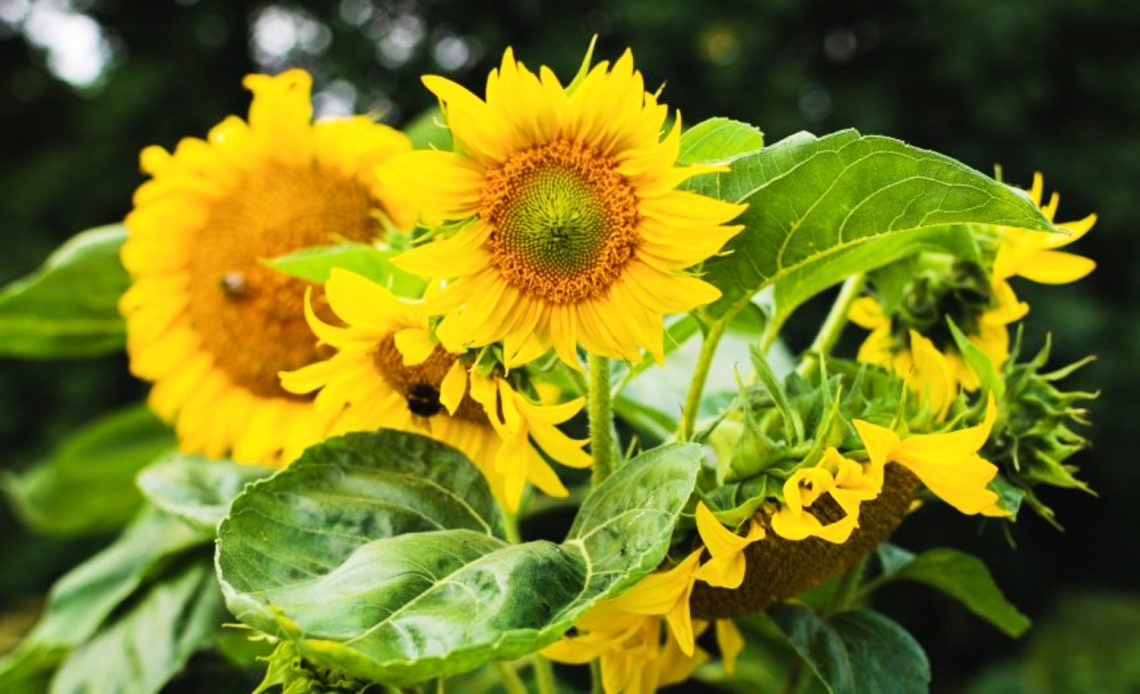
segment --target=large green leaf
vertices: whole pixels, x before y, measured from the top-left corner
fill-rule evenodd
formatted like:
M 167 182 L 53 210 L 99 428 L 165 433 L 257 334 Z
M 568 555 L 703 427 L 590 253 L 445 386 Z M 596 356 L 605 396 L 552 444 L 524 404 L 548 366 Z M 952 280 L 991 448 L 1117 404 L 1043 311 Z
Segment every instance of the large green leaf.
M 340 501 L 326 490 L 287 481 L 292 468 L 272 480 L 252 485 L 238 498 L 219 530 L 218 568 L 228 606 L 240 620 L 272 634 L 291 637 L 305 658 L 357 677 L 397 685 L 469 670 L 489 660 L 514 659 L 555 641 L 594 603 L 624 588 L 658 566 L 666 555 L 674 524 L 692 492 L 700 462 L 699 446 L 676 444 L 648 452 L 623 466 L 585 500 L 565 543 L 540 541 L 511 546 L 492 534 L 487 524 L 455 512 L 432 509 L 415 524 L 404 518 L 407 506 L 387 503 L 383 485 L 372 490 L 354 484 L 355 500 L 375 499 L 367 524 L 353 514 L 348 524 L 322 521 L 323 507 Z M 394 445 L 371 459 L 370 471 L 378 475 L 410 454 Z M 440 450 L 442 445 L 406 434 L 404 444 Z M 359 442 L 394 437 L 394 431 L 360 437 Z M 363 527 L 384 539 L 361 543 Z M 305 470 L 311 450 L 294 467 Z M 445 515 L 455 518 L 445 525 L 437 521 Z M 419 503 L 410 491 L 406 503 Z
M 77 694 L 91 692 L 127 692 L 138 694 L 157 692 L 184 667 L 190 656 L 213 639 L 227 616 L 209 561 L 192 561 L 155 583 L 105 628 L 67 657 L 51 681 L 49 694 Z
M 21 474 L 4 476 L 3 486 L 21 520 L 37 531 L 61 534 L 98 534 L 121 528 L 137 511 L 141 498 L 133 482 L 137 471 L 176 446 L 172 431 L 156 418 L 144 404 L 111 414 L 76 432 L 63 442 L 49 459 Z
M 187 525 L 178 519 L 147 506 L 113 544 L 75 568 L 58 581 L 51 590 L 44 615 L 31 633 L 17 649 L 0 660 L 0 691 L 7 691 L 10 680 L 25 680 L 33 673 L 52 669 L 69 651 L 91 638 L 110 615 L 148 580 L 158 574 L 173 558 L 191 548 L 207 544 L 212 538 L 212 534 Z
M 841 612 L 825 619 L 807 607 L 783 603 L 770 609 L 768 615 L 784 634 L 788 642 L 831 694 L 853 694 L 863 692 L 890 692 L 900 694 L 926 692 L 931 676 L 927 658 L 918 643 L 898 625 L 880 614 L 864 609 Z
M 151 503 L 188 523 L 213 531 L 225 516 L 232 500 L 248 482 L 268 476 L 272 471 L 261 467 L 208 459 L 176 453 L 164 458 L 142 470 L 137 477 L 137 483 Z
M 883 575 L 863 588 L 869 592 L 890 581 L 905 580 L 922 583 L 954 597 L 977 615 L 1013 637 L 1021 635 L 1030 625 L 1030 620 L 1007 600 L 982 561 L 970 555 L 951 548 L 932 549 L 916 556 L 898 548 L 891 547 L 891 560 Z
M 682 165 L 697 164 L 726 164 L 762 149 L 764 142 L 763 133 L 754 126 L 723 117 L 714 117 L 701 122 L 689 129 L 682 135 L 677 163 Z
M 94 356 L 119 350 L 125 342 L 125 327 L 117 309 L 118 299 L 129 284 L 129 277 L 119 261 L 119 249 L 125 237 L 125 230 L 119 224 L 81 232 L 55 251 L 38 271 L 9 285 L 0 292 L 0 355 L 27 358 L 69 358 Z
M 818 138 L 804 132 L 734 161 L 730 172 L 694 178 L 689 187 L 701 193 L 750 205 L 739 220 L 747 229 L 727 244 L 726 252 L 705 262 L 706 279 L 720 288 L 725 295 L 708 309 L 713 316 L 722 315 L 747 303 L 760 290 L 775 283 L 776 327 L 802 301 L 856 271 L 870 271 L 920 249 L 947 246 L 956 253 L 963 232 L 947 230 L 961 224 L 1003 225 L 1048 231 L 1053 227 L 1026 196 L 950 158 L 884 137 L 862 135 L 851 129 Z
M 445 529 L 466 529 L 502 537 L 502 521 L 493 497 L 481 473 L 458 451 L 422 435 L 386 430 L 371 433 L 356 433 L 332 439 L 307 449 L 300 459 L 272 478 L 252 484 L 234 500 L 230 514 L 219 527 L 219 570 L 234 592 L 229 598 L 232 609 L 237 595 L 322 576 L 341 564 L 355 549 L 373 540 L 404 534 Z
M 320 284 L 327 281 L 333 268 L 345 269 L 365 277 L 401 296 L 415 298 L 419 297 L 427 283 L 421 278 L 401 270 L 391 263 L 391 258 L 402 251 L 386 250 L 365 244 L 347 242 L 333 245 L 307 248 L 283 256 L 263 261 L 270 267 L 295 277 Z

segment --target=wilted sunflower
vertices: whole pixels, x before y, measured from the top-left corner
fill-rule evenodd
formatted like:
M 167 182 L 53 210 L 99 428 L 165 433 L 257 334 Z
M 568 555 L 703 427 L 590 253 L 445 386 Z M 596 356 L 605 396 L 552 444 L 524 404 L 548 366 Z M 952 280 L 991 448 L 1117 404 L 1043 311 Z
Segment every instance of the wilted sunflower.
M 628 50 L 612 65 L 603 61 L 587 71 L 589 54 L 577 81 L 565 88 L 547 67 L 533 74 L 507 48 L 500 67 L 488 76 L 485 101 L 443 77 L 426 76 L 423 83 L 440 99 L 458 151 L 417 151 L 395 157 L 379 170 L 382 181 L 417 203 L 426 222 L 465 221 L 454 235 L 413 249 L 394 260 L 402 268 L 424 276 L 452 280 L 429 307 L 433 314 L 446 314 L 436 333 L 450 351 L 503 340 L 508 366 L 527 362 L 553 347 L 564 362 L 577 366 L 577 344 L 594 354 L 634 360 L 643 346 L 660 361 L 663 357 L 662 314 L 682 312 L 717 299 L 718 289 L 683 271 L 715 254 L 742 226 L 723 226 L 744 208 L 676 188 L 687 178 L 724 167 L 677 166 L 681 128 L 679 115 L 662 138 L 669 112 L 646 88 Z
M 966 515 L 1009 516 L 989 486 L 999 469 L 978 454 L 990 436 L 998 412 L 991 397 L 982 422 L 974 426 L 946 432 L 910 435 L 862 420 L 853 421 L 863 450 L 844 453 L 829 447 L 816 462 L 798 467 L 783 485 L 783 501 L 764 505 L 735 529 L 725 526 L 702 500 L 696 504 L 697 548 L 680 562 L 666 565 L 638 582 L 628 591 L 595 607 L 574 625 L 578 631 L 544 650 L 544 656 L 567 664 L 599 661 L 606 694 L 646 693 L 686 678 L 709 656 L 695 642 L 711 624 L 715 624 L 716 640 L 727 671 L 731 673 L 744 641 L 733 619 L 764 610 L 819 584 L 887 538 L 910 509 L 920 484 Z
M 555 426 L 573 417 L 582 408 L 583 398 L 556 405 L 540 406 L 514 390 L 495 370 L 485 373 L 432 341 L 426 319 L 415 305 L 398 298 L 384 288 L 350 271 L 334 269 L 324 288 L 330 308 L 346 327 L 331 326 L 318 318 L 307 303 L 305 316 L 321 342 L 337 350 L 329 359 L 281 375 L 283 385 L 290 393 L 305 394 L 317 391 L 315 406 L 322 417 L 332 417 L 331 434 L 389 428 L 422 433 L 460 449 L 481 469 L 495 494 L 511 513 L 516 511 L 527 480 L 551 496 L 566 496 L 568 492 L 538 449 L 565 465 L 587 468 L 593 461 L 582 449 L 585 441 L 571 440 Z
M 411 149 L 407 136 L 361 116 L 312 123 L 311 76 L 297 69 L 276 76 L 252 75 L 243 82 L 254 94 L 247 122 L 231 116 L 212 129 L 206 140 L 185 138 L 172 153 L 150 146 L 141 155 L 142 169 L 153 178 L 139 187 L 126 222 L 128 237 L 121 256 L 134 281 L 119 303 L 126 320 L 132 372 L 154 383 L 149 403 L 162 418 L 174 422 L 183 450 L 257 463 L 288 462 L 307 445 L 321 438 L 327 423 L 315 416 L 309 399 L 282 390 L 277 374 L 328 356 L 315 345 L 301 310 L 307 284 L 263 266 L 262 261 L 305 248 L 346 240 L 367 242 L 381 237 L 384 217 L 399 226 L 411 225 L 415 215 L 372 176 L 376 165 L 394 153 Z

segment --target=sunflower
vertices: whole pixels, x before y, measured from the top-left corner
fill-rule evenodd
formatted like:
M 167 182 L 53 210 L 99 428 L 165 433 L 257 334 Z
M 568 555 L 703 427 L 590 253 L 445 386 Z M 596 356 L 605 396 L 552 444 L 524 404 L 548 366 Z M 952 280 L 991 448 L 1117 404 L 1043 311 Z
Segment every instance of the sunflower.
M 663 137 L 669 110 L 648 92 L 628 50 L 612 65 L 603 61 L 587 71 L 589 52 L 578 80 L 565 88 L 547 67 L 534 74 L 519 62 L 508 47 L 500 67 L 488 76 L 485 101 L 445 78 L 427 75 L 422 81 L 441 101 L 458 151 L 413 151 L 394 157 L 379 169 L 380 179 L 418 206 L 426 223 L 457 221 L 458 232 L 403 253 L 393 262 L 412 273 L 451 281 L 428 307 L 432 314 L 446 314 L 436 333 L 450 352 L 503 340 L 507 366 L 528 362 L 552 347 L 563 361 L 577 368 L 577 344 L 597 355 L 636 360 L 642 347 L 663 360 L 663 314 L 683 312 L 718 299 L 720 290 L 684 271 L 715 254 L 742 226 L 725 226 L 744 208 L 676 188 L 685 179 L 725 167 L 677 166 L 681 128 L 679 113 Z
M 569 493 L 538 449 L 558 462 L 573 467 L 588 467 L 593 461 L 581 448 L 586 443 L 565 437 L 556 427 L 582 410 L 583 398 L 556 405 L 538 405 L 516 391 L 494 368 L 489 373 L 448 351 L 431 339 L 428 322 L 418 306 L 398 298 L 383 287 L 347 270 L 334 269 L 324 287 L 329 307 L 344 327 L 323 322 L 306 300 L 305 318 L 321 342 L 336 350 L 330 358 L 281 375 L 281 384 L 289 393 L 306 394 L 317 392 L 314 405 L 321 417 L 331 419 L 331 434 L 387 428 L 423 433 L 463 451 L 484 474 L 497 497 L 511 513 L 516 512 L 527 480 L 549 495 L 563 497 Z
M 213 457 L 227 455 L 246 463 L 286 463 L 322 436 L 326 423 L 314 415 L 310 400 L 282 390 L 276 373 L 305 365 L 328 354 L 315 346 L 300 309 L 307 284 L 263 266 L 261 260 L 342 240 L 369 242 L 382 237 L 384 219 L 401 227 L 414 223 L 414 213 L 372 176 L 377 163 L 412 146 L 405 135 L 361 117 L 311 123 L 311 76 L 297 69 L 275 76 L 250 75 L 243 84 L 254 93 L 247 122 L 233 115 L 212 129 L 206 140 L 187 138 L 171 153 L 153 146 L 141 153 L 142 170 L 153 177 L 137 189 L 121 256 L 134 281 L 119 303 L 126 320 L 132 373 L 154 383 L 149 403 L 161 417 L 174 423 L 183 450 Z

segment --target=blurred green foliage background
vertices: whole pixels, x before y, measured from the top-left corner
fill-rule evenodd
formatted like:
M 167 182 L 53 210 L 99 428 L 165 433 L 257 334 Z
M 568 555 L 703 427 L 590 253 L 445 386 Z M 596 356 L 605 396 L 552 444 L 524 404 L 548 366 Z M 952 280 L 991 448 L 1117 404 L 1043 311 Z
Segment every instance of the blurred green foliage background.
M 1134 441 L 1140 386 L 1140 317 L 1135 300 L 1140 284 L 1140 58 L 1140 4 L 1102 0 L 889 0 L 884 2 L 627 0 L 553 3 L 534 0 L 340 0 L 336 2 L 243 3 L 224 0 L 0 0 L 0 215 L 6 248 L 0 256 L 0 282 L 33 270 L 51 249 L 80 229 L 122 219 L 138 182 L 137 152 L 149 143 L 172 147 L 182 136 L 201 136 L 227 113 L 244 114 L 249 101 L 239 82 L 246 73 L 301 65 L 315 73 L 317 110 L 325 115 L 367 111 L 398 126 L 432 103 L 417 77 L 426 71 L 448 75 L 475 89 L 508 44 L 529 64 L 546 63 L 568 78 L 592 34 L 599 35 L 599 57 L 611 58 L 630 45 L 650 86 L 665 83 L 664 99 L 691 123 L 717 114 L 759 124 L 771 143 L 802 128 L 821 133 L 845 127 L 891 135 L 953 156 L 986 172 L 1001 163 L 1005 180 L 1027 186 L 1035 169 L 1045 172 L 1047 188 L 1062 191 L 1060 221 L 1098 212 L 1099 225 L 1076 249 L 1101 264 L 1092 277 L 1072 287 L 1020 287 L 1033 306 L 1026 333 L 1032 349 L 1052 330 L 1057 366 L 1094 352 L 1101 360 L 1074 376 L 1073 387 L 1104 390 L 1093 411 L 1095 448 L 1077 457 L 1098 497 L 1046 491 L 1066 531 L 1058 532 L 1028 513 L 1013 531 L 1014 549 L 1000 533 L 938 508 L 917 515 L 896 540 L 913 549 L 950 544 L 984 556 L 1008 595 L 1043 626 L 1016 644 L 950 602 L 919 589 L 896 589 L 881 609 L 901 620 L 928 649 L 939 691 L 1136 691 L 1140 624 L 1136 489 L 1140 484 Z M 41 458 L 70 431 L 110 407 L 137 401 L 145 392 L 119 356 L 90 361 L 36 364 L 0 359 L 0 467 L 19 471 Z M 50 539 L 26 533 L 7 507 L 1 510 L 0 641 L 6 641 L 48 584 L 106 539 Z M 805 346 L 827 301 L 809 304 L 789 328 L 792 348 Z

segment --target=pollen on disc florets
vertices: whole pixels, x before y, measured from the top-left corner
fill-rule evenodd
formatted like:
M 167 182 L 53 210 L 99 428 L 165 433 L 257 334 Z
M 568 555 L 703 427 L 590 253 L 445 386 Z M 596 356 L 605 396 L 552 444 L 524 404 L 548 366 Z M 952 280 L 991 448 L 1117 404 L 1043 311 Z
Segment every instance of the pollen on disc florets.
M 518 153 L 488 175 L 480 216 L 493 227 L 488 243 L 495 266 L 509 283 L 526 292 L 554 303 L 574 303 L 599 295 L 619 277 L 622 269 L 634 253 L 639 238 L 636 228 L 638 220 L 637 197 L 617 168 L 616 163 L 584 144 L 563 140 L 555 140 Z
M 427 419 L 441 413 L 448 414 L 440 399 L 443 380 L 458 358 L 437 345 L 425 362 L 414 365 L 405 365 L 403 355 L 396 346 L 393 336 L 388 336 L 379 343 L 373 352 L 373 360 L 379 372 L 392 388 L 403 396 L 412 415 Z M 486 414 L 481 405 L 471 398 L 469 392 L 465 392 L 464 396 L 453 417 L 479 423 L 487 423 Z

